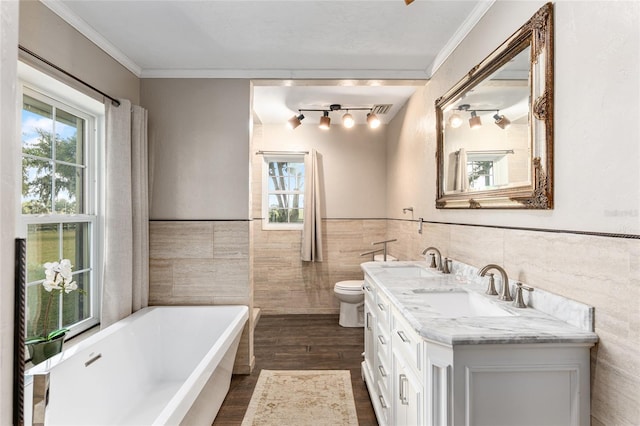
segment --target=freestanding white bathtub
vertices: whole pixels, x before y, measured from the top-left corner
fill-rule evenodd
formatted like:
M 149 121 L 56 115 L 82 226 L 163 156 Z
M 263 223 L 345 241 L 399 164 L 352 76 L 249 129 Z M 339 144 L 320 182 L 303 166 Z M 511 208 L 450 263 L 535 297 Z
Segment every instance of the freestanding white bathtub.
M 44 412 L 44 425 L 211 425 L 229 388 L 233 365 L 243 327 L 248 318 L 248 308 L 244 306 L 204 306 L 144 308 L 60 354 L 27 371 L 25 383 L 25 420 L 39 422 L 40 411 L 32 420 L 30 394 L 37 375 L 49 373 L 49 401 Z

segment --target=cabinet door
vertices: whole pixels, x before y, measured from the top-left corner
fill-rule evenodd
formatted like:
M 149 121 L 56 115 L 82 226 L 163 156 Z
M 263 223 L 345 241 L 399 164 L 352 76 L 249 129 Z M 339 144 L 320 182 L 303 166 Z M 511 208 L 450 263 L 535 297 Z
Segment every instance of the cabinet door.
M 365 363 L 366 367 L 369 371 L 370 377 L 375 377 L 374 371 L 376 352 L 376 328 L 377 321 L 375 313 L 370 304 L 368 299 L 365 299 L 365 328 L 364 332 L 365 350 Z
M 423 386 L 421 382 L 412 370 L 408 367 L 406 362 L 399 353 L 393 352 L 394 366 L 394 379 L 395 377 L 393 402 L 394 410 L 394 424 L 397 426 L 414 426 L 423 424 L 424 401 L 423 400 Z

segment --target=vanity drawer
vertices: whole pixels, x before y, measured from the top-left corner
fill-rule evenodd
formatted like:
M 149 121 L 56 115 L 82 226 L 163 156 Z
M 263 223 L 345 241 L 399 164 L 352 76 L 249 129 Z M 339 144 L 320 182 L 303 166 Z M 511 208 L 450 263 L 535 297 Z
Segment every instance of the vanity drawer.
M 376 289 L 374 285 L 370 283 L 366 276 L 365 275 L 365 280 L 363 288 L 364 288 L 365 299 L 369 300 L 373 306 L 376 299 Z
M 386 391 L 385 395 L 390 395 L 392 373 L 391 366 L 388 359 L 384 359 L 378 355 L 376 358 L 375 369 L 374 373 L 378 384 L 379 383 L 382 384 L 383 390 Z
M 422 356 L 424 348 L 424 342 L 422 338 L 397 312 L 393 317 L 393 322 L 391 334 L 392 344 L 394 351 L 398 350 L 406 361 L 408 366 L 412 368 L 416 373 L 422 371 Z
M 376 398 L 377 398 L 377 406 L 377 419 L 380 426 L 385 426 L 390 424 L 391 418 L 391 401 L 389 398 L 389 394 L 382 387 L 380 382 L 378 382 L 378 386 Z
M 390 322 L 390 316 L 391 306 L 389 301 L 386 297 L 382 292 L 377 292 L 377 296 L 376 301 L 374 308 L 376 311 L 378 317 L 378 321 L 385 324 L 388 330 Z
M 391 340 L 389 334 L 388 329 L 378 321 L 376 325 L 376 341 L 377 355 L 387 362 L 390 357 Z

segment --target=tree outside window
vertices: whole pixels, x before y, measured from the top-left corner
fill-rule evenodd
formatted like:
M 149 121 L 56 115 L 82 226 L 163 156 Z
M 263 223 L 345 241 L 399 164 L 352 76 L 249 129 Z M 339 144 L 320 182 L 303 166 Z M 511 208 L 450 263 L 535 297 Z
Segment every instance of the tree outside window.
M 265 203 L 267 220 L 268 224 L 277 225 L 282 225 L 282 227 L 291 227 L 300 228 L 304 219 L 304 179 L 305 171 L 303 158 L 271 159 L 265 157 L 266 167 L 266 175 L 263 177 L 266 181 L 266 189 L 263 202 Z

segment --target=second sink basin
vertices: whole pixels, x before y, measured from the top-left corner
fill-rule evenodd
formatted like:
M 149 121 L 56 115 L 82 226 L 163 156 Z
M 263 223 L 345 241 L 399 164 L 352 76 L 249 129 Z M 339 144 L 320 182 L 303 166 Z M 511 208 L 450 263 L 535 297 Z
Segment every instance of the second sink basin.
M 446 318 L 467 317 L 506 316 L 512 316 L 511 313 L 505 310 L 478 294 L 466 292 L 449 292 L 429 291 L 413 290 L 414 293 L 422 295 L 425 304 L 442 317 Z
M 438 277 L 443 275 L 438 272 L 422 267 L 415 265 L 394 265 L 390 264 L 388 265 L 383 265 L 382 268 L 397 277 L 411 278 L 426 277 Z

